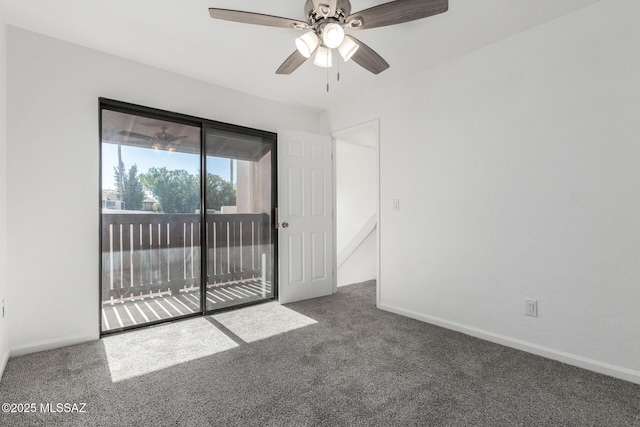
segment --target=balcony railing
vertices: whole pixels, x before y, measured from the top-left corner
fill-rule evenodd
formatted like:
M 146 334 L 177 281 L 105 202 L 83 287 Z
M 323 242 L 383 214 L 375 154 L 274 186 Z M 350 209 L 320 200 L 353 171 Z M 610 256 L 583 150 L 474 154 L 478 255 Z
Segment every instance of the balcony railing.
M 192 292 L 199 288 L 201 235 L 199 214 L 117 213 L 103 213 L 102 218 L 102 302 L 126 301 L 140 298 L 173 295 L 183 292 Z M 270 282 L 272 251 L 269 214 L 215 214 L 207 216 L 205 233 L 207 256 L 207 288 L 259 278 L 264 282 Z

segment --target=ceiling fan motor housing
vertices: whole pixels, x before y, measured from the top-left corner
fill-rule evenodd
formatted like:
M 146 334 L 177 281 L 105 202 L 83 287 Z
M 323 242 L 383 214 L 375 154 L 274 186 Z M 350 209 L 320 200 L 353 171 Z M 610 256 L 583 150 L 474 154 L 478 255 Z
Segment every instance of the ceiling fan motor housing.
M 322 10 L 325 5 L 328 11 L 329 5 L 322 1 L 324 0 L 319 0 L 319 5 L 318 10 L 315 9 L 313 0 L 307 0 L 304 9 L 305 15 L 310 26 L 314 27 L 323 20 L 328 19 L 334 19 L 341 23 L 345 23 L 345 19 L 351 12 L 351 5 L 349 0 L 336 0 L 336 11 L 334 16 L 326 16 L 322 12 Z

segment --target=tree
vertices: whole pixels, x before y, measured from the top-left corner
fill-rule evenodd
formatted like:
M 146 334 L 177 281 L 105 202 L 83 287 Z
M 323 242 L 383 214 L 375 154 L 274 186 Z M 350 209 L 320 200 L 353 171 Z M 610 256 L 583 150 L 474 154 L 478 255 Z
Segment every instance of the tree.
M 116 185 L 122 193 L 120 195 L 121 199 L 124 203 L 124 208 L 128 210 L 142 210 L 144 198 L 145 197 L 144 190 L 138 174 L 136 163 L 130 167 L 128 173 L 125 173 L 125 168 L 124 163 L 120 162 L 120 167 L 114 167 L 114 180 Z M 120 174 L 122 170 L 123 175 L 121 180 Z
M 211 209 L 220 210 L 222 206 L 236 206 L 236 190 L 232 184 L 216 174 L 207 174 L 206 199 L 206 203 L 207 209 Z
M 152 167 L 148 172 L 141 175 L 141 180 L 144 187 L 152 193 L 157 198 L 160 211 L 166 213 L 194 213 L 199 206 L 200 194 L 200 188 L 198 176 L 189 174 L 186 170 L 175 170 L 169 171 L 166 167 L 158 168 Z

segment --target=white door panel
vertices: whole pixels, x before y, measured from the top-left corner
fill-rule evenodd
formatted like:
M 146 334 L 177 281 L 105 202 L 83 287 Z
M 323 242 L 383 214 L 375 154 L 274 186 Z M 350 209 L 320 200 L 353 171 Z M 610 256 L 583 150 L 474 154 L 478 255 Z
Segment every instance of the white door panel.
M 279 247 L 279 301 L 285 303 L 332 294 L 334 287 L 333 243 L 332 142 L 331 137 L 287 130 L 278 133 L 278 163 Z

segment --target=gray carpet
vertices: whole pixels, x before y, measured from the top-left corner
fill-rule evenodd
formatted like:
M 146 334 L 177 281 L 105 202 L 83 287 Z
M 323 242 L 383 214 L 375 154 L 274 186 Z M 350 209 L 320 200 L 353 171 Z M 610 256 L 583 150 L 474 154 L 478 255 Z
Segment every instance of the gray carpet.
M 514 350 L 375 309 L 375 285 L 371 282 L 341 287 L 334 296 L 287 305 L 269 304 L 115 336 L 95 342 L 10 359 L 0 386 L 0 402 L 37 404 L 36 414 L 1 413 L 0 425 L 174 426 L 239 425 L 365 425 L 580 426 L 584 425 L 623 426 L 640 425 L 640 386 Z M 86 403 L 83 413 L 43 413 L 39 404 Z

